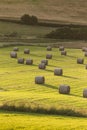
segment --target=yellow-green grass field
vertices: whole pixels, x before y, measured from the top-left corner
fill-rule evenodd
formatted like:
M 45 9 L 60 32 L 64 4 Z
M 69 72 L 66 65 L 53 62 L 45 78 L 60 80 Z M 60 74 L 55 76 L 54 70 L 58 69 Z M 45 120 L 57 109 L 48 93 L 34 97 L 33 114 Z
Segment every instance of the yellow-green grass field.
M 37 114 L 31 113 L 33 114 L 29 113 L 19 113 L 9 112 L 11 113 L 2 111 L 0 113 L 0 130 L 87 130 L 87 119 L 85 118 L 70 117 L 49 115 Z
M 22 129 L 26 130 L 30 129 L 31 130 L 65 130 L 86 130 L 86 118 L 80 117 L 72 117 L 76 114 L 74 112 L 78 113 L 76 115 L 79 116 L 78 111 L 80 114 L 87 115 L 87 99 L 83 97 L 83 89 L 87 87 L 87 82 L 86 78 L 87 74 L 87 70 L 85 68 L 85 64 L 87 64 L 87 57 L 84 57 L 84 54 L 81 49 L 70 49 L 66 48 L 67 52 L 67 56 L 61 56 L 59 51 L 58 48 L 53 48 L 52 51 L 48 51 L 47 52 L 46 47 L 30 46 L 18 46 L 19 48 L 18 57 L 22 57 L 26 59 L 29 58 L 33 59 L 34 62 L 33 65 L 19 64 L 17 63 L 17 59 L 11 58 L 10 57 L 10 53 L 13 49 L 13 47 L 8 47 L 0 48 L 0 109 L 3 110 L 1 109 L 9 110 L 9 112 L 3 111 L 0 112 L 0 130 L 14 130 L 18 129 L 18 130 Z M 38 69 L 38 64 L 42 61 L 40 60 L 45 59 L 46 55 L 47 54 L 53 54 L 53 59 L 49 60 L 48 65 L 46 68 L 46 70 L 42 70 Z M 70 95 L 63 95 L 58 93 L 58 88 L 60 84 L 66 84 L 70 85 L 71 88 Z M 42 85 L 35 84 L 35 76 L 41 76 L 45 76 L 45 83 L 46 84 Z M 54 76 L 54 69 L 59 67 L 63 69 L 63 76 Z M 80 58 L 78 57 L 84 58 L 84 64 L 77 64 L 77 58 Z M 23 51 L 24 51 L 25 47 L 30 49 L 30 53 L 29 55 L 25 55 Z M 71 117 L 63 116 L 65 115 L 71 115 Z M 19 113 L 16 111 L 23 112 L 25 113 Z M 29 112 L 34 112 L 34 114 L 32 113 Z M 13 112 L 10 111 L 15 111 Z M 51 114 L 56 114 L 54 115 Z M 58 115 L 63 115 L 61 116 Z
M 20 51 L 18 53 L 18 57 L 22 57 L 26 59 L 28 58 L 32 58 L 34 62 L 33 65 L 27 65 L 23 64 L 23 65 L 17 63 L 17 59 L 14 59 L 10 58 L 10 53 L 13 49 L 13 47 L 1 48 L 0 51 L 0 99 L 0 103 L 1 105 L 5 104 L 5 103 L 10 105 L 13 104 L 16 106 L 19 106 L 23 104 L 26 107 L 31 106 L 36 107 L 41 106 L 39 107 L 49 108 L 49 109 L 53 107 L 55 108 L 59 108 L 61 107 L 73 109 L 80 110 L 84 109 L 84 112 L 87 108 L 87 99 L 83 98 L 83 89 L 87 87 L 87 70 L 85 69 L 85 65 L 87 62 L 87 58 L 83 56 L 85 55 L 84 54 L 81 49 L 66 49 L 67 51 L 67 56 L 61 56 L 59 51 L 58 48 L 54 48 L 51 52 L 46 51 L 46 47 L 28 46 L 19 46 Z M 46 70 L 42 70 L 38 69 L 38 64 L 42 61 L 40 60 L 45 59 L 46 55 L 47 54 L 51 54 L 53 55 L 53 59 L 49 60 L 48 67 L 47 65 Z M 70 95 L 63 95 L 58 93 L 58 86 L 62 84 L 66 84 L 70 85 L 71 89 Z M 45 76 L 45 83 L 46 84 L 42 85 L 35 84 L 35 76 Z M 63 69 L 63 76 L 54 76 L 54 69 L 59 67 Z M 77 58 L 80 57 L 84 57 L 85 61 L 84 60 L 84 64 L 77 64 Z M 25 47 L 30 49 L 30 54 L 26 56 L 23 52 Z

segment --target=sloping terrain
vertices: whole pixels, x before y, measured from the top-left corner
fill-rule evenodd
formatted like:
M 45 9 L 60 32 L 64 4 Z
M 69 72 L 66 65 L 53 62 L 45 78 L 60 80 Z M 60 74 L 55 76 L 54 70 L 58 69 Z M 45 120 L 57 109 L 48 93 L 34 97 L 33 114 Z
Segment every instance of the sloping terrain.
M 31 15 L 35 15 L 39 18 L 54 20 L 62 21 L 67 22 L 73 22 L 86 24 L 87 18 L 87 1 L 85 0 L 17 0 L 19 1 L 15 0 L 0 0 L 0 16 L 16 17 L 20 17 L 22 15 L 26 13 Z

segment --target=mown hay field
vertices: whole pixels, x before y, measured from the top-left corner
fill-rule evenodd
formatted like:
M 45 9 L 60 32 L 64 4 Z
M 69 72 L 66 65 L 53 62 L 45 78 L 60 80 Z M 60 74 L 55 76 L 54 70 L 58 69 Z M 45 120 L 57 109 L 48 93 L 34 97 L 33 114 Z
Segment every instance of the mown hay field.
M 87 99 L 83 97 L 83 89 L 87 87 L 87 82 L 86 78 L 87 74 L 87 70 L 85 68 L 85 63 L 86 65 L 87 63 L 87 57 L 84 57 L 84 55 L 84 54 L 81 49 L 66 49 L 67 51 L 67 56 L 61 56 L 60 52 L 59 52 L 58 48 L 52 48 L 54 49 L 50 52 L 46 50 L 46 47 L 28 46 L 18 46 L 20 50 L 19 49 L 18 56 L 19 58 L 23 58 L 27 59 L 29 58 L 33 59 L 33 65 L 17 64 L 17 59 L 11 58 L 10 57 L 10 53 L 13 49 L 13 47 L 1 48 L 0 49 L 0 81 L 1 79 L 0 86 L 0 104 L 16 104 L 14 105 L 24 104 L 25 106 L 32 105 L 37 106 L 39 105 L 43 107 L 49 108 L 53 107 L 57 108 L 61 107 L 70 108 L 81 109 L 86 109 L 87 107 Z M 52 54 L 53 58 L 48 61 L 48 65 L 45 70 L 42 70 L 38 69 L 38 65 L 41 61 L 41 60 L 45 59 L 46 55 L 47 54 Z M 70 95 L 63 95 L 58 93 L 58 86 L 62 84 L 66 84 L 70 86 L 71 88 Z M 35 77 L 38 76 L 44 76 L 45 78 L 45 83 L 46 84 L 42 85 L 35 84 Z M 54 73 L 54 69 L 57 68 L 62 68 L 63 70 L 63 76 L 55 76 Z M 77 64 L 77 58 L 78 58 L 83 56 L 85 61 L 84 60 L 84 64 Z M 29 48 L 30 50 L 30 54 L 28 55 L 24 54 L 24 52 L 23 52 L 25 48 Z
M 67 56 L 61 56 L 61 54 L 58 48 L 52 48 L 52 51 L 48 51 L 47 52 L 46 47 L 32 46 L 17 46 L 19 47 L 19 51 L 17 52 L 18 58 L 23 58 L 27 59 L 29 58 L 33 59 L 33 65 L 19 64 L 17 63 L 17 59 L 15 58 L 10 58 L 10 53 L 13 49 L 13 46 L 9 47 L 6 47 L 0 48 L 0 109 L 10 110 L 15 112 L 11 112 L 1 111 L 0 114 L 0 122 L 1 130 L 16 129 L 20 129 L 29 130 L 27 129 L 36 130 L 34 129 L 43 130 L 48 130 L 46 129 L 53 130 L 57 129 L 59 130 L 63 130 L 67 129 L 68 130 L 76 129 L 82 130 L 86 129 L 86 118 L 78 117 L 72 117 L 74 116 L 72 111 L 67 111 L 69 110 L 73 110 L 77 112 L 79 111 L 81 113 L 85 115 L 86 114 L 87 114 L 86 108 L 87 110 L 87 99 L 83 97 L 83 89 L 87 87 L 86 78 L 87 74 L 87 70 L 85 68 L 85 64 L 87 64 L 87 57 L 84 57 L 84 51 L 83 53 L 81 49 L 70 49 L 66 48 L 65 50 L 67 51 Z M 38 69 L 38 65 L 41 61 L 42 60 L 46 58 L 46 54 L 52 54 L 53 58 L 48 60 L 48 65 L 45 70 L 42 70 Z M 59 94 L 58 89 L 60 84 L 65 84 L 70 85 L 70 94 L 68 95 Z M 45 84 L 41 85 L 39 84 L 35 84 L 35 77 L 37 76 L 44 76 L 45 78 Z M 55 76 L 54 73 L 54 69 L 57 68 L 62 68 L 63 70 L 63 76 Z M 84 58 L 84 64 L 77 64 L 77 58 Z M 30 54 L 24 54 L 24 49 L 26 48 L 30 50 Z M 52 112 L 56 110 L 60 110 L 59 114 L 63 116 L 59 116 L 57 112 Z M 47 115 L 49 114 L 49 110 L 51 110 L 52 114 L 54 113 L 56 115 Z M 25 113 L 30 111 L 31 112 L 35 112 L 34 114 L 32 113 Z M 18 111 L 25 112 L 23 113 L 17 113 L 17 112 Z M 64 116 L 65 115 L 71 115 L 71 117 Z M 43 111 L 47 109 L 47 112 Z M 43 114 L 38 114 L 40 113 L 45 113 Z M 77 116 L 79 116 L 78 113 Z
M 48 115 L 29 113 L 20 113 L 8 112 L 0 111 L 0 130 L 37 130 L 35 129 L 40 130 L 78 130 L 76 129 L 81 130 L 87 130 L 86 127 L 87 129 L 87 119 L 81 118 L 71 117 L 73 118 L 69 117 L 61 116 Z

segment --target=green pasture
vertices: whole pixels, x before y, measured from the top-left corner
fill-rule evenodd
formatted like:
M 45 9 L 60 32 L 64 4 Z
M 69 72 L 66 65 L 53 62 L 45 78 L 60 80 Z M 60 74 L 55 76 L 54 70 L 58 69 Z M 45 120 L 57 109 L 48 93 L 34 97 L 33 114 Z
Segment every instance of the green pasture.
M 3 35 L 8 35 L 14 32 L 15 32 L 19 35 L 18 36 L 24 37 L 22 38 L 26 37 L 28 38 L 35 37 L 42 37 L 47 34 L 51 32 L 53 30 L 55 30 L 55 28 L 49 27 L 35 26 L 25 25 L 19 24 L 8 22 L 1 22 L 0 20 L 0 33 L 1 37 Z
M 87 109 L 87 99 L 83 98 L 83 89 L 87 87 L 87 70 L 85 69 L 85 65 L 87 62 L 87 58 L 83 56 L 85 55 L 84 54 L 81 49 L 66 49 L 67 51 L 67 56 L 61 56 L 59 51 L 58 48 L 54 48 L 51 52 L 46 51 L 46 47 L 23 46 L 19 46 L 20 51 L 18 53 L 18 57 L 22 57 L 26 59 L 28 58 L 32 58 L 35 64 L 31 65 L 27 65 L 23 64 L 23 65 L 17 63 L 17 59 L 10 58 L 10 53 L 13 49 L 13 47 L 1 48 L 0 49 L 0 104 L 2 105 L 6 103 L 12 105 L 10 104 L 15 104 L 16 106 L 20 104 L 24 104 L 26 108 L 28 105 L 37 106 L 39 105 L 42 107 L 49 108 L 53 107 L 58 108 L 62 107 L 69 108 L 74 108 L 78 110 L 81 109 Z M 51 54 L 53 55 L 53 59 L 49 61 L 48 65 L 46 68 L 46 70 L 42 70 L 38 69 L 38 64 L 42 61 L 40 60 L 45 59 L 46 55 L 47 54 Z M 60 84 L 66 84 L 70 85 L 71 89 L 70 95 L 63 95 L 58 93 L 58 88 Z M 35 84 L 35 76 L 40 76 L 40 75 L 45 77 L 45 83 L 46 84 L 42 85 Z M 54 76 L 54 69 L 56 68 L 59 67 L 63 69 L 63 76 Z M 84 64 L 77 64 L 76 60 L 77 60 L 78 57 L 84 57 Z M 23 52 L 25 47 L 30 49 L 30 54 L 26 56 Z
M 0 112 L 0 130 L 37 130 L 35 129 L 40 130 L 87 130 L 87 119 L 83 118 L 70 117 L 60 116 L 45 115 L 29 113 L 24 114 L 24 113 L 4 112 L 2 112 L 4 111 Z

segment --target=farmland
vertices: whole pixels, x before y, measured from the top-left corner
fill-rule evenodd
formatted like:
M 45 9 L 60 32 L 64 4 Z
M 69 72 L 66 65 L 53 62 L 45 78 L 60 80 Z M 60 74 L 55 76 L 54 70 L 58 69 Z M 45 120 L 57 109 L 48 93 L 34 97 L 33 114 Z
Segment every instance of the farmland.
M 53 48 L 52 55 L 53 55 L 53 59 L 49 61 L 48 65 L 46 69 L 47 70 L 39 70 L 38 68 L 38 64 L 42 61 L 40 60 L 45 59 L 46 55 L 48 52 L 46 51 L 46 47 L 28 46 L 19 46 L 20 50 L 18 53 L 18 57 L 22 57 L 26 59 L 28 58 L 32 58 L 34 60 L 34 64 L 30 66 L 17 64 L 17 59 L 11 59 L 9 55 L 13 47 L 1 48 L 0 51 L 1 55 L 0 56 L 0 71 L 1 87 L 0 100 L 0 104 L 2 104 L 6 103 L 11 105 L 12 104 L 18 105 L 22 103 L 26 106 L 31 104 L 37 107 L 38 105 L 45 106 L 50 107 L 48 108 L 55 106 L 56 108 L 60 107 L 64 107 L 79 109 L 86 109 L 87 103 L 86 98 L 85 100 L 82 96 L 83 89 L 86 88 L 86 76 L 87 72 L 85 68 L 85 65 L 80 65 L 76 63 L 77 58 L 80 57 L 84 57 L 84 53 L 79 49 L 67 49 L 68 54 L 65 58 L 65 56 L 61 56 L 59 50 L 58 52 L 58 48 Z M 69 96 L 65 95 L 62 95 L 58 94 L 58 86 L 61 84 L 69 84 L 71 87 L 71 93 Z M 46 80 L 44 85 L 39 85 L 35 84 L 34 80 L 35 76 L 37 76 L 40 75 L 45 76 Z M 53 72 L 56 67 L 62 68 L 64 72 L 63 76 L 54 76 Z M 29 56 L 24 54 L 23 52 L 24 48 L 29 48 L 31 51 Z M 85 56 L 85 64 L 87 63 L 87 59 Z
M 31 129 L 42 129 L 42 127 L 45 129 L 64 129 L 69 127 L 69 129 L 75 129 L 79 128 L 80 129 L 85 129 L 86 125 L 86 118 L 74 117 L 73 116 L 83 116 L 87 115 L 87 102 L 85 98 L 83 98 L 83 89 L 86 88 L 86 78 L 87 72 L 85 68 L 85 64 L 87 64 L 87 59 L 81 49 L 82 45 L 86 46 L 86 41 L 72 41 L 52 40 L 44 38 L 44 34 L 45 35 L 55 29 L 50 27 L 29 26 L 25 25 L 20 25 L 13 23 L 0 22 L 0 59 L 0 81 L 1 79 L 0 86 L 0 110 L 1 108 L 0 117 L 0 125 L 6 121 L 5 125 L 2 125 L 2 129 L 29 129 L 31 125 Z M 15 46 L 19 47 L 18 57 L 26 58 L 25 60 L 29 58 L 33 59 L 33 65 L 18 64 L 16 59 L 10 58 L 10 53 L 13 49 L 14 45 Z M 41 61 L 41 60 L 46 58 L 46 54 L 52 54 L 53 58 L 49 60 L 48 65 L 45 70 L 38 69 L 38 65 Z M 58 93 L 58 89 L 60 84 L 66 84 L 70 85 L 71 90 L 69 95 L 63 95 Z M 45 76 L 45 84 L 41 85 L 35 84 L 35 76 Z M 66 46 L 67 56 L 61 56 L 58 47 L 60 45 Z M 63 68 L 63 76 L 54 76 L 54 68 Z M 78 57 L 84 57 L 84 64 L 80 65 L 76 63 Z M 46 49 L 46 45 L 52 45 L 53 47 L 52 51 L 48 52 Z M 30 54 L 25 56 L 24 51 L 25 47 L 26 48 L 30 49 Z M 10 34 L 16 32 L 18 37 L 9 37 Z M 71 124 L 71 128 L 70 128 L 68 123 L 66 127 L 65 120 Z M 84 125 L 84 127 L 77 122 L 82 121 Z M 31 42 L 33 38 L 36 41 Z M 15 125 L 14 121 L 19 123 Z M 72 116 L 68 118 L 67 115 Z M 34 126 L 34 120 L 36 123 Z M 61 123 L 57 124 L 57 121 Z M 62 123 L 64 125 L 58 125 Z M 20 112 L 22 113 L 17 113 L 17 111 Z M 4 109 L 6 111 L 1 111 Z M 8 110 L 10 112 L 5 112 Z M 25 42 L 22 41 L 25 39 Z M 52 122 L 51 124 L 50 126 L 50 122 Z M 39 123 L 41 124 L 39 127 Z M 55 47 L 56 44 L 56 49 Z
M 72 117 L 71 119 L 71 117 L 59 116 L 38 114 L 30 113 L 21 113 L 15 112 L 17 113 L 11 112 L 7 112 L 1 111 L 0 114 L 0 126 L 1 126 L 0 130 L 10 130 L 10 129 L 14 130 L 18 129 L 16 130 L 30 130 L 28 129 L 33 130 L 37 129 L 40 130 L 56 130 L 54 129 L 59 130 L 73 130 L 73 129 L 75 130 L 79 129 L 80 130 L 84 130 L 84 129 L 86 130 L 87 124 L 87 119 L 81 118 Z
M 12 17 L 19 17 L 26 13 L 27 14 L 34 15 L 41 19 L 44 18 L 42 19 L 46 19 L 55 20 L 61 22 L 65 22 L 76 23 L 87 24 L 86 22 L 87 20 L 87 7 L 86 9 L 87 5 L 87 1 L 85 0 L 81 1 L 83 0 L 76 0 L 78 1 L 72 0 L 66 0 L 68 1 L 62 0 L 53 0 L 55 1 L 49 0 L 20 0 L 16 1 L 18 0 L 0 0 L 0 16 L 5 17 L 5 16 Z
M 40 109 L 40 113 L 44 113 L 44 110 L 47 110 L 47 112 L 53 113 L 53 111 L 57 110 L 65 110 L 65 113 L 61 112 L 58 113 L 61 115 L 73 115 L 72 111 L 67 112 L 69 111 L 67 110 L 72 110 L 76 112 L 80 112 L 80 114 L 87 114 L 87 102 L 85 98 L 83 98 L 83 89 L 86 88 L 86 78 L 87 72 L 85 68 L 85 64 L 87 63 L 87 58 L 83 56 L 85 55 L 84 54 L 81 49 L 70 49 L 66 48 L 67 52 L 67 56 L 61 56 L 59 51 L 58 48 L 53 48 L 52 52 L 47 52 L 46 47 L 30 46 L 18 46 L 19 48 L 18 57 L 22 57 L 26 59 L 28 58 L 32 58 L 34 60 L 34 64 L 29 66 L 24 64 L 22 65 L 17 63 L 17 59 L 10 58 L 10 53 L 13 49 L 13 45 L 12 47 L 8 47 L 0 48 L 0 80 L 1 78 L 0 87 L 0 109 L 2 109 L 14 111 L 22 111 L 26 112 L 28 111 L 38 113 L 38 114 L 33 114 L 33 115 L 28 113 L 22 114 L 23 113 L 16 114 L 18 113 L 2 112 L 1 110 L 0 117 L 1 120 L 0 123 L 4 124 L 3 123 L 4 121 L 8 119 L 7 123 L 19 120 L 20 124 L 14 124 L 14 127 L 11 123 L 9 126 L 6 123 L 4 126 L 2 125 L 2 128 L 7 129 L 13 128 L 16 129 L 16 127 L 21 127 L 21 129 L 28 129 L 31 125 L 31 129 L 42 129 L 42 127 L 50 129 L 50 128 L 55 129 L 63 129 L 68 128 L 69 123 L 66 127 L 66 125 L 65 120 L 70 122 L 71 124 L 71 128 L 69 128 L 70 129 L 77 128 L 81 129 L 85 129 L 85 122 L 86 122 L 85 118 L 78 118 L 70 117 L 72 118 L 61 116 L 63 117 L 54 115 L 56 116 L 41 115 L 42 118 L 38 117 L 39 112 Z M 49 60 L 48 65 L 46 68 L 46 70 L 42 70 L 38 69 L 38 65 L 42 59 L 45 59 L 47 53 L 53 54 L 53 58 Z M 71 89 L 70 95 L 63 95 L 58 93 L 58 88 L 60 84 L 66 84 L 70 85 Z M 41 75 L 45 76 L 45 83 L 46 84 L 42 85 L 35 84 L 35 76 L 39 76 L 37 75 Z M 63 70 L 63 76 L 54 76 L 53 72 L 55 68 L 60 67 L 61 67 Z M 84 57 L 85 61 L 85 63 L 81 65 L 77 64 L 76 61 L 78 57 Z M 30 54 L 26 56 L 23 52 L 25 47 L 30 49 Z M 84 123 L 84 127 L 79 125 L 78 121 L 82 121 Z M 39 127 L 38 125 L 41 120 L 42 123 L 45 118 L 46 119 L 44 123 L 43 122 Z M 36 121 L 35 125 L 33 125 L 33 121 Z M 60 122 L 58 125 L 54 123 L 57 123 L 57 121 Z M 30 123 L 30 119 L 32 119 L 31 123 L 28 124 L 29 121 Z M 51 120 L 53 124 L 49 125 Z M 63 123 L 63 126 L 59 125 L 60 124 Z M 6 117 L 3 115 L 7 115 Z M 26 128 L 24 127 L 26 124 Z M 25 120 L 25 122 L 22 121 Z
M 18 24 L 14 22 L 8 22 L 5 19 L 4 22 L 0 22 L 0 130 L 87 130 L 87 99 L 83 97 L 83 92 L 84 88 L 87 88 L 87 70 L 85 67 L 87 64 L 87 57 L 84 56 L 84 53 L 81 48 L 83 47 L 87 47 L 87 42 L 83 37 L 83 41 L 79 40 L 72 39 L 65 39 L 61 38 L 55 39 L 46 38 L 45 36 L 53 31 L 54 31 L 58 28 L 51 26 L 42 26 L 39 24 L 35 26 L 29 25 Z M 19 20 L 22 15 L 25 14 L 34 15 L 38 18 L 39 22 L 46 22 L 50 25 L 55 24 L 64 24 L 68 26 L 76 25 L 79 32 L 84 27 L 80 25 L 87 25 L 86 21 L 87 21 L 86 6 L 87 2 L 80 0 L 75 1 L 73 0 L 67 0 L 66 4 L 64 0 L 46 0 L 42 1 L 38 0 L 18 0 L 20 1 L 14 0 L 0 0 L 0 18 L 6 18 L 7 16 L 8 21 L 10 18 L 14 20 L 15 19 Z M 41 62 L 41 60 L 46 59 L 46 54 L 52 54 L 52 59 L 48 59 L 48 64 L 44 70 L 38 68 L 38 66 Z M 62 83 L 70 86 L 70 94 L 59 94 L 59 87 Z M 26 63 L 22 64 L 18 64 L 18 59 L 16 58 L 20 58 L 29 59 L 33 59 L 33 65 L 26 65 Z M 35 84 L 35 76 L 45 76 L 45 84 Z M 15 58 L 11 58 L 10 53 L 16 45 L 19 49 L 17 56 L 19 57 Z M 62 68 L 63 72 L 63 76 L 58 76 L 54 75 L 54 70 L 57 68 Z M 60 54 L 59 48 L 60 44 L 64 46 L 67 53 L 66 57 Z M 84 64 L 77 64 L 77 58 L 84 58 Z M 24 49 L 29 49 L 31 54 L 24 54 Z M 47 51 L 47 46 L 52 45 L 52 51 Z M 87 26 L 84 26 L 86 30 Z M 61 31 L 60 35 L 63 33 Z

